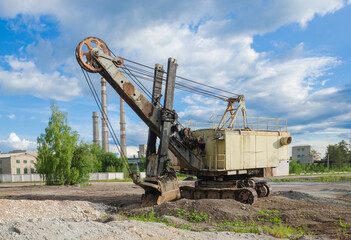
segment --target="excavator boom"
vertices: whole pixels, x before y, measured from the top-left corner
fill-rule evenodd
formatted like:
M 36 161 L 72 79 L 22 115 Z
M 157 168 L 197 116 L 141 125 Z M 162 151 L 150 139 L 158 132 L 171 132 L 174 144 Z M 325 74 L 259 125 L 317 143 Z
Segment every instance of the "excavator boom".
M 165 100 L 163 108 L 153 104 L 124 76 L 120 70 L 123 66 L 123 59 L 120 57 L 112 57 L 106 44 L 100 39 L 94 37 L 90 37 L 85 39 L 77 46 L 76 53 L 77 60 L 81 67 L 90 72 L 97 72 L 103 77 L 149 128 L 152 135 L 156 136 L 160 138 L 160 144 L 157 156 L 150 155 L 147 160 L 147 168 L 146 179 L 142 182 L 136 183 L 144 188 L 146 192 L 144 199 L 150 199 L 152 195 L 159 195 L 155 201 L 158 205 L 163 202 L 180 198 L 180 194 L 178 182 L 174 169 L 168 166 L 168 149 L 170 149 L 181 162 L 189 169 L 193 171 L 201 170 L 202 166 L 201 159 L 195 154 L 183 143 L 179 132 L 182 128 L 177 121 L 177 116 L 173 109 L 173 102 L 176 65 L 176 60 L 170 58 L 169 61 L 167 75 Z M 85 47 L 90 51 L 84 52 L 83 47 Z M 92 48 L 93 43 L 96 47 Z

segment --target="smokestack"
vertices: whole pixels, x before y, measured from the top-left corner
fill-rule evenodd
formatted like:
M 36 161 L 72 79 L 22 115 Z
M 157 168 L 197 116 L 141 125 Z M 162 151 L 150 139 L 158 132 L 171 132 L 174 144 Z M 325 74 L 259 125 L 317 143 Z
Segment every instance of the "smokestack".
M 94 144 L 98 144 L 100 143 L 99 136 L 99 131 L 98 120 L 99 116 L 98 112 L 93 112 L 93 117 L 92 115 L 93 121 L 93 142 Z
M 125 156 L 127 157 L 126 141 L 126 137 L 125 120 L 125 114 L 124 101 L 120 96 L 120 133 L 121 145 L 121 149 Z
M 109 152 L 108 137 L 107 117 L 107 112 L 106 93 L 106 80 L 103 78 L 101 78 L 101 91 L 102 117 L 102 147 L 105 152 Z

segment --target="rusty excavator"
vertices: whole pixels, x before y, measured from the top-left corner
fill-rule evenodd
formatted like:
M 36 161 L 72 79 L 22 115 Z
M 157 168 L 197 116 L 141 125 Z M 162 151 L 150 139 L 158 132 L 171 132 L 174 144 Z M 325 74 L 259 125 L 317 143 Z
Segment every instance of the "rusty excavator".
M 134 62 L 118 56 L 111 56 L 111 51 L 101 38 L 89 37 L 81 41 L 76 48 L 76 58 L 84 73 L 99 73 L 142 120 L 149 127 L 146 161 L 146 176 L 143 180 L 134 172 L 128 168 L 129 173 L 134 183 L 143 188 L 145 192 L 142 197 L 142 202 L 146 204 L 158 204 L 182 198 L 197 199 L 209 198 L 214 199 L 233 199 L 248 204 L 253 204 L 258 197 L 267 197 L 272 190 L 266 182 L 253 181 L 253 177 L 272 176 L 280 161 L 289 159 L 289 145 L 292 140 L 286 126 L 286 121 L 281 119 L 265 119 L 257 118 L 254 123 L 249 123 L 246 115 L 244 95 L 236 95 L 223 99 L 228 103 L 224 114 L 218 118 L 218 123 L 213 123 L 211 127 L 193 130 L 179 123 L 177 114 L 173 107 L 174 94 L 176 83 L 177 60 L 168 58 L 167 72 L 159 63 L 152 68 L 153 88 L 150 101 L 131 81 L 143 73 L 145 65 L 139 64 L 134 68 L 125 64 Z M 195 186 L 184 186 L 180 187 L 175 169 L 170 163 L 169 150 L 173 153 L 180 163 L 179 172 L 196 176 Z M 164 98 L 162 95 L 162 85 L 165 85 Z M 142 91 L 144 87 L 135 82 Z M 160 99 L 165 98 L 162 107 Z M 166 72 L 166 82 L 162 81 Z M 159 137 L 159 147 L 155 146 Z

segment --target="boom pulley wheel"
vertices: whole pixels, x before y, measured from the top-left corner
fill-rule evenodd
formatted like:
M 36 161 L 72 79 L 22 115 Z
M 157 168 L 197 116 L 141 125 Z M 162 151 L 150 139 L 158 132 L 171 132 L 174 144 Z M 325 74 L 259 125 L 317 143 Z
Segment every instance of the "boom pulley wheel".
M 94 47 L 99 49 L 107 55 L 111 56 L 110 51 L 105 42 L 100 39 L 96 37 L 87 37 L 79 43 L 76 49 L 76 58 L 80 66 L 87 71 L 92 73 L 96 73 L 102 71 L 102 68 L 98 66 L 98 65 L 94 60 L 93 56 L 91 55 L 91 51 Z

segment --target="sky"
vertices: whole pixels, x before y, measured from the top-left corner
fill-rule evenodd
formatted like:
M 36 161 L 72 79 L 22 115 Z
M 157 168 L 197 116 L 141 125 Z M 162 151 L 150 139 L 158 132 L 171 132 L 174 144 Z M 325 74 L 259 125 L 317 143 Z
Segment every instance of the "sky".
M 81 140 L 92 143 L 92 112 L 98 110 L 75 57 L 75 49 L 79 42 L 90 35 L 103 40 L 116 55 L 151 66 L 157 63 L 167 66 L 167 58 L 172 57 L 178 60 L 177 74 L 225 90 L 244 95 L 248 117 L 286 118 L 293 141 L 291 146 L 309 144 L 323 156 L 327 145 L 351 139 L 351 32 L 349 28 L 351 21 L 351 0 L 304 0 L 200 1 L 165 1 L 160 0 L 146 1 L 125 1 L 103 0 L 98 2 L 87 0 L 25 0 L 0 0 L 0 7 L 0 151 L 7 152 L 16 149 L 36 150 L 36 138 L 44 132 L 51 114 L 50 105 L 54 103 L 67 114 L 69 126 L 80 134 Z M 174 107 L 182 121 L 190 119 L 200 122 L 208 122 L 209 117 L 223 114 L 226 102 L 177 90 L 175 94 Z M 127 151 L 129 156 L 137 154 L 137 145 L 146 143 L 148 128 L 127 105 L 126 116 Z M 119 137 L 119 97 L 112 88 L 108 86 L 107 92 L 108 116 Z M 96 89 L 100 92 L 100 74 L 91 74 Z M 110 150 L 116 152 L 116 147 L 110 138 Z

